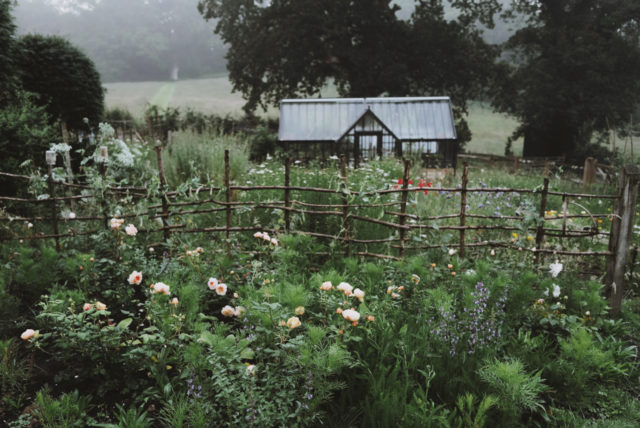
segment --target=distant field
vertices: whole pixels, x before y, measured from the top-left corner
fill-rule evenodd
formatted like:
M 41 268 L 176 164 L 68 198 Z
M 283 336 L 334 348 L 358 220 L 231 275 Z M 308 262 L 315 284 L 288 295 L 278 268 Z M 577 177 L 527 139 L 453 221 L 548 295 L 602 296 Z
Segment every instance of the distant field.
M 137 116 L 142 116 L 147 104 L 151 103 L 165 109 L 167 106 L 178 107 L 183 110 L 189 107 L 195 110 L 210 114 L 241 116 L 244 101 L 240 95 L 232 92 L 231 84 L 225 75 L 210 78 L 186 80 L 174 82 L 137 82 L 111 83 L 103 85 L 107 88 L 106 103 L 108 108 L 119 107 L 127 109 Z M 472 140 L 465 149 L 470 152 L 503 155 L 507 138 L 517 126 L 517 121 L 510 117 L 492 112 L 490 107 L 480 103 L 470 103 L 468 123 L 473 134 Z M 513 143 L 514 154 L 522 154 L 522 140 Z M 277 116 L 277 109 L 270 109 L 267 114 L 271 116 Z

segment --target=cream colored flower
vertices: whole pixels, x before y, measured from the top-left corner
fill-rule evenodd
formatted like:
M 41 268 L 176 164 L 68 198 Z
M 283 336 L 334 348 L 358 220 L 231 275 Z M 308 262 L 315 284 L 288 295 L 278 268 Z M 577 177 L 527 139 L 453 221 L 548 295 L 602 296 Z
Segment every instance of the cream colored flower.
M 356 311 L 352 308 L 353 309 L 347 309 L 342 312 L 342 316 L 347 320 L 353 322 L 357 322 L 360 318 L 360 313 Z
M 215 288 L 216 294 L 222 296 L 226 295 L 227 289 L 227 285 L 223 283 L 218 283 L 216 287 Z
M 275 246 L 278 246 L 278 242 L 276 238 L 272 238 L 270 241 L 271 244 Z
M 248 364 L 246 368 L 246 375 L 251 376 L 255 376 L 256 372 L 256 366 L 253 364 Z
M 343 291 L 345 295 L 351 295 L 353 290 L 353 287 L 349 284 L 345 282 L 341 282 L 337 287 L 337 290 Z
M 271 238 L 268 233 L 264 232 L 266 233 L 263 233 L 262 239 L 265 241 L 270 242 Z
M 295 308 L 294 313 L 299 316 L 303 315 L 305 312 L 305 308 L 303 306 L 299 306 Z
M 236 306 L 234 310 L 234 316 L 239 317 L 243 315 L 246 311 L 246 309 L 242 306 Z
M 262 239 L 263 237 L 263 233 L 261 232 L 257 232 L 253 234 L 254 238 Z
M 29 222 L 27 225 L 28 228 L 33 228 L 33 224 Z
M 153 287 L 154 293 L 159 294 L 170 295 L 170 286 L 161 282 L 160 282 L 153 284 L 152 289 Z
M 98 300 L 95 304 L 95 306 L 96 310 L 100 311 L 104 311 L 107 309 L 107 305 L 99 301 Z
M 235 310 L 232 306 L 226 305 L 222 308 L 221 312 L 223 316 L 228 317 L 233 317 L 235 314 Z
M 67 215 L 68 219 L 74 219 L 76 218 L 76 214 L 73 212 L 69 212 L 68 217 Z
M 367 319 L 369 322 L 373 322 L 375 321 L 375 317 L 373 315 L 369 315 L 368 314 Z
M 129 284 L 134 285 L 138 285 L 141 283 L 142 279 L 142 273 L 138 271 L 134 271 L 129 275 L 128 280 Z
M 491 257 L 492 256 L 495 256 L 496 252 L 495 254 L 495 250 L 492 249 L 490 252 Z
M 290 318 L 289 318 L 286 323 L 287 327 L 292 330 L 299 327 L 301 324 L 301 322 L 299 318 L 295 316 Z
M 393 292 L 395 293 L 391 293 L 391 296 L 393 299 L 397 299 L 401 297 L 401 295 L 397 293 Z
M 563 270 L 563 266 L 557 259 L 556 262 L 549 265 L 551 276 L 553 277 L 557 277 L 559 273 Z
M 174 297 L 170 302 L 170 304 L 174 306 L 174 308 L 177 308 L 179 304 L 179 301 L 177 297 Z
M 393 291 L 397 289 L 397 287 L 395 286 L 389 286 L 387 289 L 387 294 L 392 294 Z
M 88 311 L 92 309 L 93 309 L 93 305 L 89 303 L 85 303 L 83 306 L 83 311 Z
M 361 289 L 357 288 L 353 291 L 353 297 L 357 298 L 360 302 L 363 302 L 365 294 Z
M 208 285 L 209 289 L 214 290 L 215 290 L 218 284 L 218 280 L 216 278 L 211 277 L 208 281 Z
M 137 232 L 138 234 L 138 229 L 132 224 L 130 224 L 125 227 L 125 233 L 129 236 L 136 236 Z
M 456 250 L 454 249 L 449 249 L 448 252 L 449 256 L 453 256 L 456 252 Z
M 326 281 L 321 284 L 320 289 L 324 291 L 328 291 L 334 288 L 331 282 L 330 281 Z
M 411 279 L 413 283 L 417 284 L 419 283 L 421 279 L 418 275 L 414 274 L 412 274 Z
M 122 219 L 112 218 L 110 221 L 110 225 L 111 229 L 119 229 L 122 225 L 124 222 L 124 220 Z
M 27 329 L 20 336 L 22 340 L 28 340 L 34 337 L 37 333 L 38 332 L 32 329 Z

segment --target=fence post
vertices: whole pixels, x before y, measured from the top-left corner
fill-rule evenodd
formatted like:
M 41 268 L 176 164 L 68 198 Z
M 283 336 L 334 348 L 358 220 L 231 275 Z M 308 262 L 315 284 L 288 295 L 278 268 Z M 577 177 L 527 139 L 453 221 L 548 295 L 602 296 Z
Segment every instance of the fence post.
M 162 214 L 163 234 L 165 243 L 169 241 L 170 235 L 170 231 L 168 228 L 168 217 L 169 211 L 167 198 L 166 193 L 166 180 L 162 156 L 162 146 L 158 144 L 155 148 L 157 153 L 157 160 L 159 177 L 162 190 L 161 200 L 162 206 Z
M 285 159 L 285 169 L 284 184 L 285 188 L 284 199 L 285 211 L 284 209 L 285 231 L 289 233 L 290 227 L 290 211 L 289 209 L 291 205 L 290 200 L 290 188 L 289 190 L 290 182 L 290 167 L 291 159 L 288 155 Z
M 231 206 L 230 204 L 231 200 L 230 177 L 230 166 L 229 151 L 230 150 L 226 149 L 224 154 L 225 170 L 224 183 L 225 189 L 226 211 L 226 235 L 228 251 L 230 252 L 230 243 L 229 245 L 231 222 Z
M 459 248 L 459 257 L 464 259 L 465 255 L 465 234 L 466 212 L 466 208 L 468 176 L 468 165 L 465 161 L 463 171 L 461 187 L 461 197 L 460 220 L 460 224 L 461 228 L 459 234 L 460 247 Z
M 619 183 L 619 192 L 620 198 L 615 201 L 613 218 L 609 244 L 609 249 L 613 254 L 607 262 L 606 285 L 611 285 L 611 305 L 613 314 L 619 314 L 621 309 L 624 287 L 624 281 L 625 269 L 633 227 L 640 177 L 640 172 L 636 165 L 628 165 L 623 168 Z
M 536 249 L 542 249 L 544 238 L 544 220 L 546 209 L 548 193 L 549 182 L 549 178 L 545 176 L 541 198 L 540 210 L 539 215 L 541 219 L 536 232 Z M 540 261 L 541 252 L 536 251 L 534 258 L 534 264 L 538 264 Z
M 400 212 L 404 215 L 401 215 L 399 221 L 400 225 L 404 226 L 406 223 L 406 216 L 405 216 L 408 197 L 409 178 L 411 166 L 411 160 L 405 158 L 404 163 L 403 185 L 402 189 L 405 191 L 403 191 L 401 197 L 401 203 Z M 400 231 L 400 241 L 399 256 L 402 257 L 404 252 L 405 231 L 403 227 Z
M 65 150 L 63 154 L 63 159 L 67 175 L 67 184 L 73 184 L 73 173 L 71 165 L 71 160 L 69 150 Z M 75 212 L 75 200 L 71 199 L 70 202 L 71 210 Z M 73 194 L 73 192 L 70 193 Z
M 585 159 L 583 175 L 583 182 L 582 186 L 583 192 L 587 185 L 593 183 L 595 179 L 596 170 L 597 166 L 597 161 L 594 157 L 589 157 Z
M 345 257 L 350 257 L 350 226 L 348 205 L 349 201 L 348 197 L 346 165 L 347 164 L 345 155 L 343 153 L 340 158 L 340 165 L 341 177 L 343 184 L 342 194 L 343 214 L 343 226 L 346 246 L 345 251 Z
M 52 175 L 52 168 L 56 161 L 56 151 L 46 151 L 46 161 L 48 168 L 48 178 L 49 192 L 51 200 L 51 210 L 56 246 L 56 250 L 60 251 L 58 222 L 57 221 L 57 214 L 55 188 L 54 181 Z
M 108 148 L 105 146 L 101 146 L 99 150 L 100 150 L 100 154 L 98 162 L 100 175 L 101 176 L 103 185 L 104 185 L 106 178 L 106 174 L 108 158 Z M 108 229 L 108 218 L 107 207 L 105 201 L 105 192 L 103 192 L 101 196 L 100 202 L 104 219 L 104 225 L 105 229 Z

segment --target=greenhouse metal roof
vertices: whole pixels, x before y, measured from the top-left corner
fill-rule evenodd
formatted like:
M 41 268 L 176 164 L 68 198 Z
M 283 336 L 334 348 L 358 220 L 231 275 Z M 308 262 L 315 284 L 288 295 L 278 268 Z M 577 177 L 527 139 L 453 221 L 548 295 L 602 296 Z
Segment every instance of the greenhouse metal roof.
M 408 141 L 455 140 L 456 134 L 449 97 L 409 97 L 405 98 L 336 98 L 314 99 L 285 99 L 280 102 L 279 141 L 337 141 L 350 131 L 369 110 L 381 124 L 398 139 Z

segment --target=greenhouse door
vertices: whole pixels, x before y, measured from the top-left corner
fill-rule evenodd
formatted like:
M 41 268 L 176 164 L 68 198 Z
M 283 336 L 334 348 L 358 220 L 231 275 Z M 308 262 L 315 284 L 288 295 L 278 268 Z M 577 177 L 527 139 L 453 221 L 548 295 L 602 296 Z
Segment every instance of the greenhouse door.
M 356 131 L 354 134 L 354 159 L 356 168 L 361 157 L 368 160 L 375 159 L 376 156 L 381 158 L 383 151 L 383 135 L 381 131 Z

